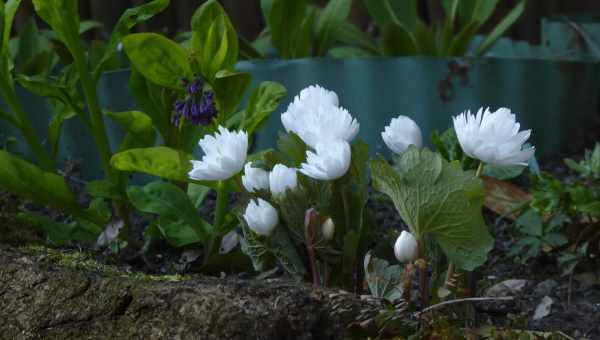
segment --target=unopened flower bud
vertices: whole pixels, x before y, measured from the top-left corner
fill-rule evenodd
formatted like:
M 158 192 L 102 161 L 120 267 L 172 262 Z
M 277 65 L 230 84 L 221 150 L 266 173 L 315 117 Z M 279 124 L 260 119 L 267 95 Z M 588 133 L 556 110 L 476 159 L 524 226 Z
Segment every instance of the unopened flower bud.
M 324 222 L 323 222 L 321 227 L 322 229 L 322 234 L 324 239 L 328 241 L 332 240 L 335 232 L 335 225 L 332 219 L 330 218 L 326 218 L 328 219 Z
M 394 251 L 395 255 L 399 262 L 404 263 L 408 263 L 414 261 L 418 256 L 418 244 L 415 238 L 410 232 L 402 231 L 400 235 L 397 239 L 394 246 Z

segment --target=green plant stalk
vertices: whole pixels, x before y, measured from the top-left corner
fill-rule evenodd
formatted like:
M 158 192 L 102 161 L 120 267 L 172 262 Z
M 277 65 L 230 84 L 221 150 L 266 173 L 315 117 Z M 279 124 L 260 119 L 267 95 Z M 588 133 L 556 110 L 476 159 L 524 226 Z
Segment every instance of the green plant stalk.
M 422 308 L 428 307 L 429 303 L 429 278 L 427 258 L 426 257 L 425 244 L 424 240 L 418 240 L 418 246 L 419 258 L 417 261 L 417 265 L 419 272 L 419 287 L 421 296 Z
M 444 288 L 446 289 L 450 289 L 448 288 L 454 275 L 456 268 L 455 270 L 455 265 L 453 262 L 449 262 L 448 267 L 446 274 L 446 278 L 444 284 Z M 484 168 L 484 162 L 480 161 L 478 167 L 474 176 L 479 178 L 482 176 Z
M 99 151 L 101 160 L 104 170 L 108 177 L 112 182 L 116 182 L 116 174 L 114 169 L 110 165 L 110 158 L 112 154 L 109 144 L 102 112 L 99 105 L 95 85 L 89 73 L 85 57 L 80 48 L 74 48 L 71 52 L 79 72 L 81 85 L 85 96 L 90 116 L 92 133 Z
M 80 76 L 80 80 L 90 115 L 91 129 L 100 154 L 100 158 L 105 172 L 109 180 L 118 186 L 123 197 L 126 197 L 126 181 L 121 180 L 117 171 L 111 167 L 110 160 L 112 153 L 108 139 L 102 111 L 99 105 L 95 84 L 90 75 L 85 57 L 80 46 L 70 49 Z M 133 247 L 137 244 L 136 240 L 128 234 L 130 229 L 129 208 L 125 202 L 114 202 L 115 209 L 124 222 L 124 229 L 127 233 L 126 236 L 129 242 Z
M 10 108 L 17 116 L 18 126 L 40 165 L 45 170 L 54 172 L 56 168 L 56 164 L 54 160 L 49 157 L 49 153 L 45 150 L 35 131 L 27 114 L 18 99 L 14 88 L 11 84 L 7 84 L 2 80 L 0 87 L 3 97 Z
M 213 233 L 209 237 L 209 239 L 205 248 L 206 249 L 204 261 L 205 265 L 214 251 L 216 239 L 224 222 L 226 213 L 227 212 L 228 194 L 225 181 L 218 181 L 217 188 L 217 198 L 215 212 L 215 217 L 213 223 Z

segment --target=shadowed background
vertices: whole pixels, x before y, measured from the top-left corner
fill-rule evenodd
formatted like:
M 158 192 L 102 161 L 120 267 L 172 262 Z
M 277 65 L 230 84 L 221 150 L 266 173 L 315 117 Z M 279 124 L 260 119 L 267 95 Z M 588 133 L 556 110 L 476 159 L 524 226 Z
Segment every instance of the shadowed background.
M 542 17 L 564 14 L 579 13 L 600 13 L 600 0 L 578 0 L 574 1 L 560 0 L 529 0 L 524 14 L 510 30 L 508 35 L 513 39 L 526 40 L 538 44 L 540 39 L 540 21 Z M 202 4 L 205 0 L 171 0 L 171 4 L 166 10 L 147 22 L 137 25 L 134 31 L 156 31 L 171 36 L 183 31 L 188 31 L 190 19 L 196 8 Z M 104 30 L 94 30 L 89 38 L 98 38 L 105 37 L 111 30 L 123 11 L 130 7 L 142 4 L 145 0 L 80 0 L 80 13 L 82 20 L 94 20 L 103 24 Z M 260 8 L 260 0 L 220 0 L 241 36 L 253 41 L 265 25 Z M 354 0 L 351 16 L 351 20 L 364 30 L 370 29 L 367 11 L 360 0 Z M 31 0 L 24 0 L 15 20 L 14 29 L 18 32 L 27 18 L 33 15 L 33 8 Z M 420 10 L 426 18 L 435 18 L 441 14 L 439 0 L 423 0 L 420 4 Z M 493 18 L 486 26 L 492 28 L 516 4 L 517 0 L 503 0 L 498 6 Z M 317 3 L 324 4 L 327 0 L 318 0 Z M 43 27 L 43 23 L 37 22 Z

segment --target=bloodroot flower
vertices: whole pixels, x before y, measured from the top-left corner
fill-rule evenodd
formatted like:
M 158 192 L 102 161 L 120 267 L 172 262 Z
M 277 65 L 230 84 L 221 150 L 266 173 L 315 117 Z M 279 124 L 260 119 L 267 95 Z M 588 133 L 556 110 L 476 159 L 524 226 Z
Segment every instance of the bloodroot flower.
M 287 166 L 280 164 L 276 164 L 273 168 L 269 175 L 269 184 L 270 190 L 273 196 L 277 197 L 283 195 L 288 189 L 292 190 L 296 188 L 297 184 L 297 176 L 296 169 L 285 167 Z
M 264 189 L 269 190 L 269 173 L 263 169 L 251 167 L 251 163 L 246 163 L 244 170 L 244 174 L 242 177 L 242 183 L 244 187 L 247 191 L 252 193 Z
M 301 164 L 300 172 L 309 177 L 319 180 L 333 180 L 342 177 L 349 169 L 351 157 L 351 149 L 348 142 L 341 140 L 333 141 L 317 144 L 315 149 L 316 153 L 307 150 L 307 162 Z
M 359 124 L 346 109 L 338 106 L 338 98 L 336 94 L 317 85 L 318 86 L 310 86 L 304 89 L 295 97 L 293 102 L 288 106 L 287 111 L 281 115 L 282 122 L 287 132 L 293 132 L 299 136 L 307 145 L 314 149 L 318 143 L 330 141 L 341 140 L 349 142 L 358 134 L 359 128 Z
M 409 145 L 414 145 L 418 147 L 422 147 L 422 134 L 420 128 L 413 120 L 406 116 L 400 115 L 399 117 L 393 118 L 388 126 L 387 125 L 381 134 L 382 138 L 389 149 L 398 154 L 402 154 L 408 149 Z
M 204 153 L 201 161 L 192 161 L 193 168 L 189 173 L 190 178 L 197 180 L 206 180 L 210 181 L 227 179 L 240 172 L 243 167 L 246 160 L 248 145 L 248 138 L 247 133 L 243 131 L 235 132 L 219 126 L 218 131 L 214 136 L 207 135 L 198 142 Z
M 394 246 L 394 252 L 396 257 L 398 261 L 402 263 L 406 263 L 411 262 L 417 259 L 418 255 L 418 244 L 415 238 L 410 232 L 402 231 L 400 235 L 397 239 Z
M 191 82 L 183 84 L 187 91 L 185 99 L 175 101 L 174 108 L 175 113 L 172 117 L 172 123 L 177 126 L 179 126 L 181 117 L 185 117 L 186 120 L 195 125 L 208 125 L 217 114 L 217 112 L 214 97 L 214 92 L 207 90 L 203 90 L 203 85 L 202 80 L 198 78 Z
M 515 116 L 508 108 L 501 108 L 494 112 L 490 112 L 490 110 L 481 108 L 478 111 L 476 116 L 467 111 L 453 118 L 454 127 L 457 137 L 464 152 L 469 156 L 489 164 L 502 166 L 513 165 L 526 165 L 528 160 L 533 157 L 536 148 L 532 147 L 523 149 L 523 145 L 530 136 L 532 130 L 527 130 L 519 132 L 520 124 L 516 122 Z
M 276 209 L 268 202 L 260 198 L 250 201 L 243 216 L 249 228 L 259 235 L 268 236 L 272 234 L 278 223 L 278 214 Z

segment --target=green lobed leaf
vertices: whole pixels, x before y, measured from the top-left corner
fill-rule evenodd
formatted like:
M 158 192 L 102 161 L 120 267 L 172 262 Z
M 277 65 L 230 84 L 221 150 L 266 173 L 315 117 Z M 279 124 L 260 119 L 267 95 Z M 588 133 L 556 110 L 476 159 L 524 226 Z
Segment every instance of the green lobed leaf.
M 139 72 L 146 78 L 156 84 L 166 87 L 176 89 L 182 89 L 181 80 L 185 78 L 192 78 L 192 72 L 187 53 L 184 48 L 175 42 L 163 36 L 153 33 L 135 33 L 127 36 L 122 39 L 122 43 L 132 65 Z
M 111 166 L 121 171 L 125 171 L 140 172 L 172 180 L 183 182 L 188 181 L 188 173 L 191 169 L 191 155 L 185 153 L 171 148 L 161 146 L 159 147 L 142 148 L 132 149 L 117 153 L 111 157 Z
M 153 0 L 136 7 L 129 8 L 123 13 L 115 25 L 112 33 L 102 57 L 96 65 L 94 71 L 94 78 L 98 79 L 105 66 L 117 51 L 117 47 L 122 38 L 128 34 L 130 29 L 139 23 L 148 20 L 168 7 L 169 3 L 169 0 Z
M 223 7 L 215 0 L 209 0 L 199 7 L 193 15 L 191 20 L 192 32 L 192 50 L 195 58 L 200 66 L 200 70 L 203 76 L 208 79 L 213 79 L 219 70 L 232 70 L 237 62 L 239 50 L 238 35 Z
M 376 258 L 369 253 L 365 255 L 363 266 L 364 266 L 365 280 L 373 297 L 385 299 L 392 303 L 401 298 L 402 296 L 402 267 L 399 265 L 391 265 L 385 260 Z
M 257 130 L 262 123 L 268 119 L 272 112 L 276 110 L 283 98 L 287 96 L 287 91 L 284 86 L 278 83 L 269 81 L 264 81 L 259 84 L 250 97 L 248 104 L 243 114 L 240 128 L 247 131 L 250 136 Z
M 297 135 L 291 132 L 287 133 L 279 132 L 277 143 L 277 148 L 284 156 L 289 161 L 291 166 L 296 167 L 300 166 L 304 161 L 306 157 L 307 146 Z
M 207 195 L 212 189 L 210 187 L 194 183 L 188 184 L 187 194 L 189 199 L 196 208 L 199 208 Z
M 448 258 L 460 268 L 471 271 L 485 262 L 487 254 L 493 247 L 493 239 L 489 234 L 481 213 L 483 202 L 483 190 L 481 180 L 475 177 L 472 171 L 463 171 L 457 163 L 447 163 L 441 156 L 426 149 L 421 150 L 411 146 L 401 157 L 397 166 L 398 173 L 383 159 L 371 161 L 371 170 L 375 189 L 384 193 L 392 199 L 399 213 L 417 239 L 422 240 L 428 235 L 434 236 Z

